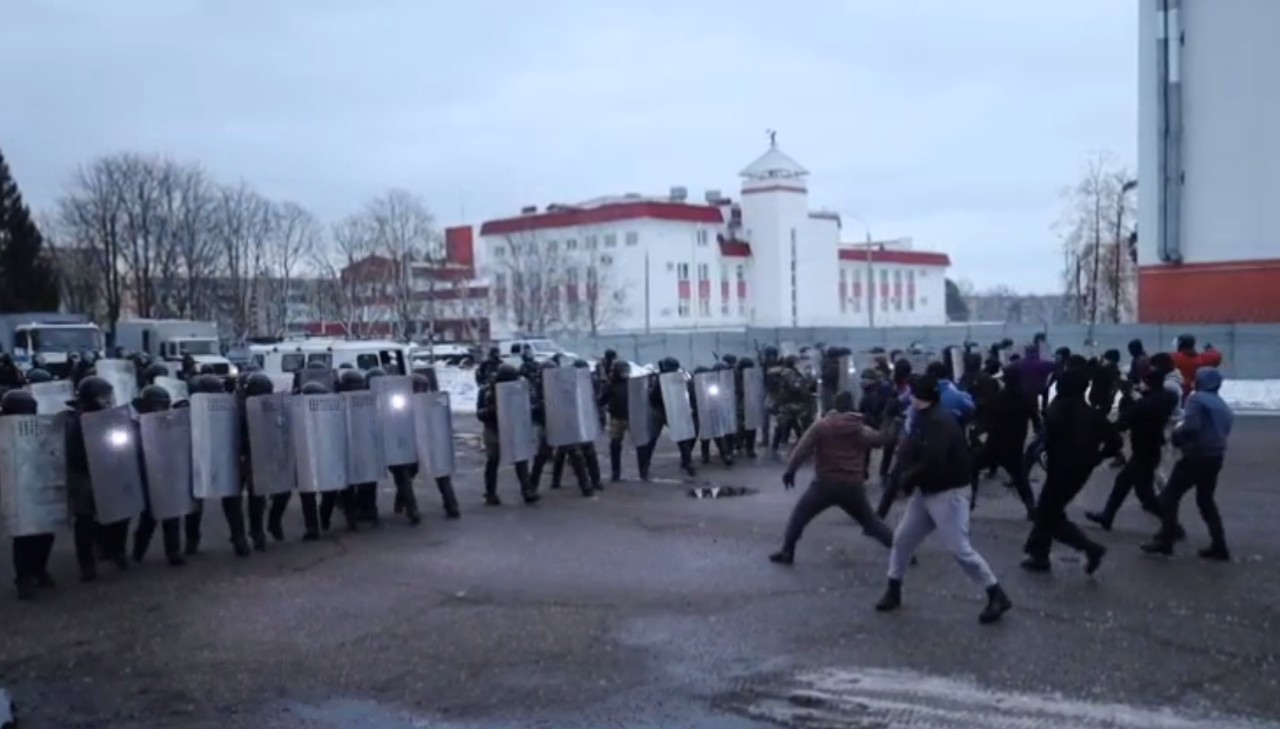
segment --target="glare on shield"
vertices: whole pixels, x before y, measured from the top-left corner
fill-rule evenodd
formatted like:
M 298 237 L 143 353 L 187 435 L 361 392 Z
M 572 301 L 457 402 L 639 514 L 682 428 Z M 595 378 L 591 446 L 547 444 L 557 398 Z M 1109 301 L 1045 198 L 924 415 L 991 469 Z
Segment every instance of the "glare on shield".
M 390 403 L 393 409 L 397 410 L 401 410 L 405 408 L 407 404 L 406 398 L 400 394 L 391 396 Z
M 129 441 L 128 433 L 122 429 L 111 430 L 108 436 L 110 445 L 117 448 L 125 446 Z

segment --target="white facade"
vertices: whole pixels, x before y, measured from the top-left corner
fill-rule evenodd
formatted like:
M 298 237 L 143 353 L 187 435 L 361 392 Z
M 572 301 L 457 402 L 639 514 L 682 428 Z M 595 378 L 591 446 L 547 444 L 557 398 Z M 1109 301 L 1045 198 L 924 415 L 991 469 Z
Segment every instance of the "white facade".
M 742 171 L 742 193 L 739 202 L 710 191 L 700 203 L 689 203 L 682 188 L 661 199 L 635 195 L 599 199 L 572 206 L 553 205 L 542 211 L 527 210 L 521 216 L 485 222 L 480 229 L 476 263 L 490 290 L 490 322 L 494 336 L 561 330 L 610 333 L 758 327 L 936 325 L 945 323 L 945 275 L 950 260 L 943 254 L 913 251 L 909 239 L 874 245 L 869 263 L 866 246 L 840 243 L 841 223 L 835 214 L 810 211 L 806 170 L 774 147 Z
M 1157 247 L 1164 228 L 1161 218 L 1160 129 L 1161 112 L 1160 43 L 1164 4 L 1181 6 L 1169 19 L 1174 33 L 1180 32 L 1184 42 L 1174 47 L 1169 70 L 1181 89 L 1183 178 L 1180 248 L 1183 262 L 1191 264 L 1280 258 L 1280 216 L 1274 203 L 1280 195 L 1280 85 L 1280 46 L 1275 39 L 1280 26 L 1280 3 L 1275 0 L 1144 0 L 1140 3 L 1139 58 L 1139 265 L 1162 264 Z

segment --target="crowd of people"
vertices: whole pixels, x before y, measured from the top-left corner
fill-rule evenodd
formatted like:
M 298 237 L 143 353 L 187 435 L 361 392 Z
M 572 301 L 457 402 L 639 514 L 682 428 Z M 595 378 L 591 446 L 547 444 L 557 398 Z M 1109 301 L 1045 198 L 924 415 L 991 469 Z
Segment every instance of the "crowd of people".
M 1110 461 L 1120 468 L 1104 507 L 1085 516 L 1108 531 L 1130 490 L 1160 524 L 1144 551 L 1168 555 L 1186 535 L 1178 520 L 1178 503 L 1192 489 L 1211 536 L 1203 558 L 1230 560 L 1224 529 L 1213 497 L 1231 429 L 1232 413 L 1219 396 L 1221 354 L 1184 336 L 1173 353 L 1146 354 L 1140 342 L 1131 343 L 1127 372 L 1115 350 L 1090 359 L 1062 347 L 1049 358 L 1039 337 L 1018 354 L 1007 340 L 983 353 L 972 346 L 950 348 L 916 372 L 910 357 L 875 351 L 850 383 L 851 351 L 827 346 L 800 358 L 767 346 L 754 357 L 729 355 L 687 374 L 673 356 L 660 360 L 656 373 L 633 379 L 629 364 L 610 350 L 590 374 L 598 420 L 608 442 L 608 482 L 621 481 L 625 442 L 630 434 L 639 477 L 649 480 L 653 455 L 664 429 L 678 451 L 681 469 L 692 477 L 699 444 L 702 465 L 732 466 L 738 458 L 787 458 L 782 482 L 793 489 L 799 468 L 812 459 L 815 479 L 797 502 L 773 562 L 791 564 L 806 524 L 827 508 L 839 506 L 889 551 L 887 589 L 876 608 L 888 611 L 900 606 L 902 581 L 920 543 L 935 531 L 969 577 L 989 593 L 980 620 L 994 623 L 1013 605 L 969 536 L 969 514 L 977 506 L 982 475 L 1004 469 L 1031 525 L 1022 566 L 1034 572 L 1050 571 L 1049 550 L 1056 541 L 1083 552 L 1088 574 L 1097 570 L 1107 551 L 1068 518 L 1066 510 L 1100 464 Z M 506 364 L 495 351 L 477 367 L 477 416 L 484 429 L 484 504 L 499 507 L 499 466 L 512 464 L 521 500 L 538 503 L 541 477 L 549 465 L 551 488 L 559 488 L 567 462 L 583 495 L 592 498 L 606 487 L 594 438 L 552 447 L 547 440 L 547 412 L 564 403 L 547 403 L 542 381 L 548 367 L 590 368 L 587 362 L 537 362 L 529 352 L 519 365 Z M 158 527 L 168 563 L 178 566 L 199 550 L 203 501 L 182 518 L 152 519 L 149 506 L 134 518 L 103 524 L 95 516 L 93 486 L 80 421 L 82 415 L 121 405 L 109 382 L 89 369 L 79 375 L 66 426 L 67 493 L 81 579 L 94 580 L 101 560 L 121 568 L 143 560 Z M 243 557 L 285 538 L 282 520 L 292 494 L 255 495 L 251 447 L 241 408 L 241 493 L 219 499 L 235 553 Z M 306 541 L 317 539 L 339 512 L 349 529 L 380 522 L 376 484 L 364 482 L 321 494 L 300 492 Z M 14 537 L 15 582 L 22 598 L 52 584 L 48 566 L 52 532 Z M 292 392 L 303 395 L 358 391 L 385 372 L 348 369 L 297 372 Z M 185 372 L 190 395 L 234 392 L 241 401 L 275 391 L 274 379 L 256 371 L 233 378 Z M 702 384 L 711 374 L 734 387 L 732 425 L 716 434 L 699 427 Z M 128 405 L 133 417 L 184 405 L 156 381 L 170 373 L 166 367 L 137 362 L 139 391 Z M 396 485 L 395 510 L 416 524 L 421 518 L 412 486 L 416 465 L 387 466 Z M 13 387 L 0 400 L 2 416 L 36 415 L 35 400 L 27 389 Z M 533 443 L 527 454 L 503 453 L 503 429 L 527 430 Z M 450 475 L 434 477 L 448 518 L 461 516 Z M 874 508 L 865 490 L 876 452 L 883 494 Z M 505 407 L 498 391 L 517 385 L 528 399 L 528 410 Z M 412 374 L 414 392 L 438 391 L 433 369 Z M 906 503 L 895 529 L 884 521 L 901 499 Z M 1166 478 L 1160 477 L 1171 446 L 1181 452 Z M 1032 489 L 1031 472 L 1041 466 L 1046 473 L 1038 494 Z M 22 382 L 47 382 L 47 374 L 33 369 Z M 1122 435 L 1130 437 L 1125 457 Z

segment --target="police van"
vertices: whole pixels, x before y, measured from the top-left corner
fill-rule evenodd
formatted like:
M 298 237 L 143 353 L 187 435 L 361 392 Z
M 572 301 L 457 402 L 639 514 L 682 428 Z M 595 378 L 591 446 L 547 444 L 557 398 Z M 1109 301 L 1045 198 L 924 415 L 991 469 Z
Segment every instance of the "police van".
M 254 344 L 249 346 L 251 362 L 260 370 L 268 374 L 291 374 L 319 363 L 332 370 L 351 368 L 366 373 L 375 368 L 383 369 L 387 374 L 405 374 L 410 371 L 411 351 L 408 345 L 386 340 L 360 340 L 306 339 L 265 344 Z

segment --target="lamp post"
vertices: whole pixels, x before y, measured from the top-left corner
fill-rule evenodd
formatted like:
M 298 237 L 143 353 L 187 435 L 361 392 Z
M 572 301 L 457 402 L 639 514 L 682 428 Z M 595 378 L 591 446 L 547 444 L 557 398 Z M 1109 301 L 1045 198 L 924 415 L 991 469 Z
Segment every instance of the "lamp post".
M 869 328 L 875 328 L 875 289 L 873 259 L 873 249 L 872 236 L 869 225 L 862 217 L 851 213 L 843 214 L 857 221 L 863 225 L 865 233 L 867 288 L 868 320 Z

